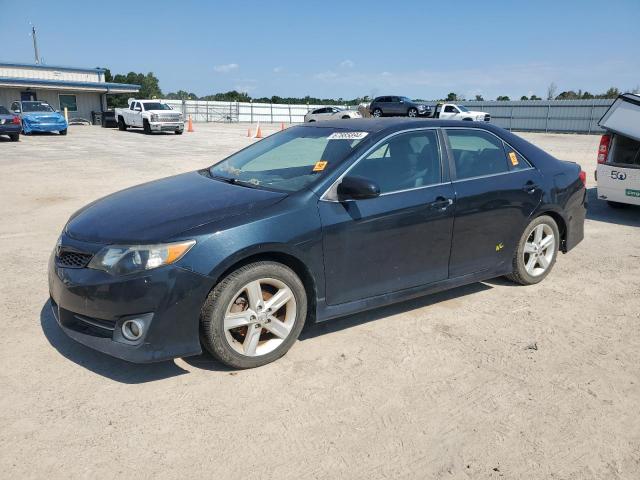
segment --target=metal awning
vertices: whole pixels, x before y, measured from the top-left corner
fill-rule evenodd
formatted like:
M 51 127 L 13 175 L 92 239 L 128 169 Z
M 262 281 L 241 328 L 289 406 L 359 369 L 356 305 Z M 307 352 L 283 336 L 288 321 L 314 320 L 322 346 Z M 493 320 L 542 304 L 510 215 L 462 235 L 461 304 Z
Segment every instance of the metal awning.
M 140 85 L 102 82 L 80 82 L 74 81 L 52 80 L 21 78 L 0 77 L 0 87 L 25 88 L 53 89 L 58 90 L 80 91 L 106 93 L 112 94 L 129 93 L 136 93 L 141 89 Z

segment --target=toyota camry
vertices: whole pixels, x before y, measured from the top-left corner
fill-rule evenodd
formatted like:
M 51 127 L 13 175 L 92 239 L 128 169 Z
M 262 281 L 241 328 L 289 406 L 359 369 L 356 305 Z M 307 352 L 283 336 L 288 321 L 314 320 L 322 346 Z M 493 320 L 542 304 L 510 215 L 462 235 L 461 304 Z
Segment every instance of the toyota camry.
M 321 122 L 293 127 L 254 143 L 213 166 L 129 188 L 91 203 L 72 215 L 61 233 L 49 263 L 50 304 L 61 328 L 72 338 L 89 347 L 132 362 L 149 362 L 200 354 L 203 348 L 222 362 L 235 368 L 257 367 L 283 356 L 296 340 L 305 323 L 320 322 L 466 284 L 504 276 L 521 285 L 537 284 L 550 274 L 560 252 L 566 253 L 582 241 L 585 212 L 585 176 L 578 165 L 557 159 L 519 137 L 492 124 L 455 121 L 403 119 L 358 119 Z

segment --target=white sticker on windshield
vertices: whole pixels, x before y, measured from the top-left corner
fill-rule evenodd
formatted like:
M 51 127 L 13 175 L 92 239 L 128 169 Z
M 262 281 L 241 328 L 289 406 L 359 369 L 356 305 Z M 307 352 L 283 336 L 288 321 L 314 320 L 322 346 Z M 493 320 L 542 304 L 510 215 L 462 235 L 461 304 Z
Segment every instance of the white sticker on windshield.
M 359 140 L 365 138 L 368 134 L 368 132 L 333 132 L 328 138 L 328 140 Z

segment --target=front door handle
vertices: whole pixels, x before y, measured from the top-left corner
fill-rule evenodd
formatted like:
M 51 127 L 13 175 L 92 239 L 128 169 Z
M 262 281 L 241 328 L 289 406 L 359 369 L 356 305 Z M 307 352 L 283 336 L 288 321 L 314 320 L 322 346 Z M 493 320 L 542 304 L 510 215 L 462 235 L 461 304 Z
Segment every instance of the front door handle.
M 430 203 L 429 206 L 431 208 L 443 211 L 453 204 L 453 200 L 442 197 L 438 197 L 435 201 Z
M 538 185 L 531 181 L 529 181 L 524 185 L 523 190 L 526 192 L 530 194 L 533 194 L 538 189 Z

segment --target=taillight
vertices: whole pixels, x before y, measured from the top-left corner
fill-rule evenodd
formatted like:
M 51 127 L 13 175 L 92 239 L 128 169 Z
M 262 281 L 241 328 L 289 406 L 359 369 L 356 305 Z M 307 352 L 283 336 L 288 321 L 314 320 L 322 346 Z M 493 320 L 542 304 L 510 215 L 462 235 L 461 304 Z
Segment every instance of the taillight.
M 587 176 L 586 172 L 581 170 L 579 174 L 579 177 L 585 187 L 586 187 Z
M 18 126 L 21 122 L 20 123 L 20 118 L 18 116 L 14 116 L 12 120 L 12 124 L 17 124 Z
M 599 164 L 605 164 L 608 156 L 610 143 L 611 139 L 610 135 L 606 134 L 601 137 L 598 153 L 597 160 Z

